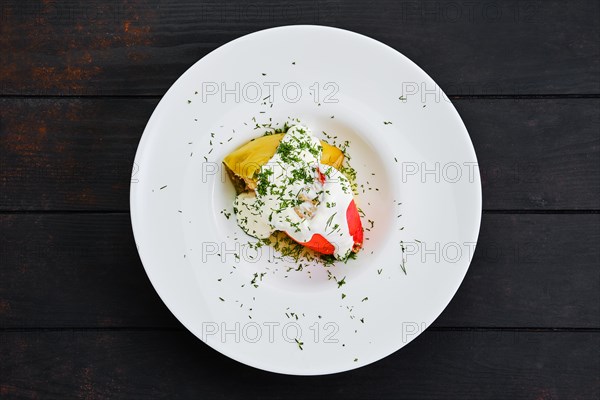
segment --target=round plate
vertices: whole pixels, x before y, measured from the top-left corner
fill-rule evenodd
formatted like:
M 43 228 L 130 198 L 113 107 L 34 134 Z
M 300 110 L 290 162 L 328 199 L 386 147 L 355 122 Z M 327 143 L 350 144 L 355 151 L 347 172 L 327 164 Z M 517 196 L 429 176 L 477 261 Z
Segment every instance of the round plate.
M 161 100 L 148 123 L 136 153 L 131 186 L 131 219 L 139 254 L 151 282 L 169 309 L 189 330 L 214 349 L 238 361 L 264 370 L 297 375 L 327 374 L 353 369 L 376 361 L 405 346 L 433 322 L 451 300 L 466 273 L 477 241 L 481 214 L 481 188 L 476 156 L 466 129 L 453 105 L 429 76 L 399 52 L 373 39 L 348 31 L 320 26 L 288 26 L 256 32 L 228 43 L 201 59 L 180 77 Z M 256 248 L 256 240 L 244 234 L 231 214 L 235 192 L 220 162 L 231 151 L 274 126 L 298 119 L 318 136 L 342 144 L 349 140 L 350 165 L 357 171 L 358 193 L 357 203 L 364 213 L 365 246 L 356 259 L 326 267 L 317 262 L 297 261 L 267 246 Z

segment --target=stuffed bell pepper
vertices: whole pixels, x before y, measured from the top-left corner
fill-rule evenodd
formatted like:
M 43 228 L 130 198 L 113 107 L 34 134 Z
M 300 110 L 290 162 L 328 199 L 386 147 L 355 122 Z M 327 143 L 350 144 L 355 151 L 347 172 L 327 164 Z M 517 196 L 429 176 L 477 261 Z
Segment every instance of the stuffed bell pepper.
M 246 233 L 260 239 L 268 238 L 274 231 L 283 231 L 298 243 L 322 254 L 330 254 L 341 260 L 347 259 L 350 254 L 359 250 L 363 242 L 363 229 L 349 180 L 339 170 L 344 158 L 341 150 L 314 137 L 306 126 L 296 125 L 289 128 L 286 133 L 273 134 L 256 138 L 228 155 L 223 161 L 238 193 L 234 202 L 234 210 L 238 224 Z

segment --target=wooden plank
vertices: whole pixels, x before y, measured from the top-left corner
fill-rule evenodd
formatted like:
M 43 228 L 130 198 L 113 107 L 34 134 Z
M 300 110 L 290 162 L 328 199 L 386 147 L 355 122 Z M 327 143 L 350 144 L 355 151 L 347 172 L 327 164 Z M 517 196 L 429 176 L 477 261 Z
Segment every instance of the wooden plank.
M 0 216 L 0 238 L 2 259 L 0 270 L 0 328 L 95 327 L 149 327 L 178 328 L 179 324 L 162 303 L 146 277 L 134 246 L 128 214 L 23 214 Z M 600 251 L 596 245 L 600 240 L 600 214 L 583 215 L 501 214 L 484 216 L 480 240 L 469 272 L 453 301 L 434 325 L 438 327 L 525 327 L 600 328 L 600 304 L 598 300 Z
M 600 395 L 600 382 L 597 373 L 600 368 L 600 332 L 513 332 L 483 331 L 461 332 L 426 332 L 403 349 L 379 362 L 347 373 L 316 377 L 298 377 L 267 373 L 235 362 L 210 349 L 188 332 L 74 331 L 53 332 L 0 332 L 0 354 L 4 355 L 0 368 L 0 395 L 7 399 L 17 398 L 170 399 L 202 398 L 219 399 L 278 399 L 337 398 L 360 399 L 487 399 L 597 399 Z
M 477 154 L 482 180 L 484 209 L 490 210 L 505 209 L 547 210 L 566 209 L 600 209 L 600 110 L 600 99 L 576 100 L 497 100 L 477 101 L 465 99 L 453 101 L 468 129 Z
M 0 47 L 4 56 L 0 59 L 0 94 L 55 95 L 161 95 L 189 66 L 212 50 L 247 33 L 284 24 L 316 24 L 336 26 L 366 34 L 399 50 L 422 67 L 450 94 L 600 94 L 600 53 L 597 45 L 600 39 L 599 2 L 581 0 L 571 1 L 567 10 L 561 0 L 531 1 L 506 0 L 489 3 L 444 1 L 417 2 L 385 0 L 372 5 L 360 1 L 298 0 L 292 4 L 266 0 L 249 4 L 241 0 L 231 2 L 197 1 L 136 0 L 127 2 L 89 2 L 72 0 L 59 2 L 27 2 L 8 0 L 0 5 Z
M 71 214 L 67 215 L 0 215 L 1 236 L 0 321 L 1 327 L 120 326 L 178 326 L 177 322 L 161 301 L 149 282 L 139 259 L 132 234 L 129 216 L 125 214 L 102 214 L 90 215 Z
M 138 141 L 157 100 L 149 99 L 0 99 L 0 210 L 102 210 L 127 211 L 129 207 L 129 188 L 132 164 Z M 483 179 L 484 209 L 524 209 L 543 210 L 566 209 L 600 209 L 600 139 L 597 134 L 600 129 L 600 99 L 549 99 L 509 100 L 459 99 L 454 101 L 468 128 L 477 152 Z
M 145 125 L 158 101 L 154 100 L 96 100 L 2 99 L 0 103 L 0 194 L 2 209 L 17 210 L 112 209 L 129 210 L 129 189 L 133 162 L 137 146 Z
M 600 302 L 597 297 L 600 290 L 600 252 L 596 245 L 600 240 L 600 214 L 580 215 L 503 214 L 499 215 L 484 215 L 478 244 L 473 261 L 464 282 L 448 307 L 435 323 L 439 326 L 529 327 L 577 327 L 600 328 Z

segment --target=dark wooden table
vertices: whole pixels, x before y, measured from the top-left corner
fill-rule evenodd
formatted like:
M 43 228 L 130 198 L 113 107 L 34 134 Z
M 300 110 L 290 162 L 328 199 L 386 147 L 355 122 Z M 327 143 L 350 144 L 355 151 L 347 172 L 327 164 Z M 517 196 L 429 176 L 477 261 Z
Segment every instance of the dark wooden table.
M 596 1 L 378 1 L 299 0 L 291 2 L 154 1 L 0 1 L 0 217 L 1 239 L 0 292 L 0 398 L 58 399 L 247 398 L 600 399 L 600 217 L 600 3 Z M 465 121 L 477 151 L 483 178 L 484 212 L 478 248 L 466 278 L 455 298 L 433 326 L 408 346 L 376 364 L 346 373 L 322 377 L 295 377 L 272 374 L 241 365 L 210 349 L 183 328 L 164 306 L 148 280 L 136 252 L 128 211 L 128 194 L 133 156 L 146 122 L 161 96 L 182 72 L 209 51 L 249 32 L 285 24 L 325 24 L 360 32 L 392 46 L 416 62 L 446 90 Z

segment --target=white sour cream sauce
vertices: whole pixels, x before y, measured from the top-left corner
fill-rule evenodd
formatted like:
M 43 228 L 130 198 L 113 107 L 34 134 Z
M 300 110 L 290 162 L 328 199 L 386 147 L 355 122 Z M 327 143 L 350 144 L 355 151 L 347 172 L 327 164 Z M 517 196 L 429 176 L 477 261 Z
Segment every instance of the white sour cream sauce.
M 334 246 L 334 256 L 339 259 L 345 259 L 352 249 L 354 244 L 346 218 L 346 211 L 353 198 L 351 186 L 347 178 L 333 167 L 320 163 L 322 148 L 319 139 L 315 138 L 307 127 L 297 124 L 287 131 L 273 157 L 260 169 L 258 185 L 254 191 L 242 193 L 235 198 L 234 209 L 238 224 L 246 233 L 260 239 L 268 238 L 274 231 L 284 231 L 295 240 L 299 242 L 309 242 L 314 234 L 320 234 Z M 323 184 L 319 178 L 319 170 L 326 177 Z

